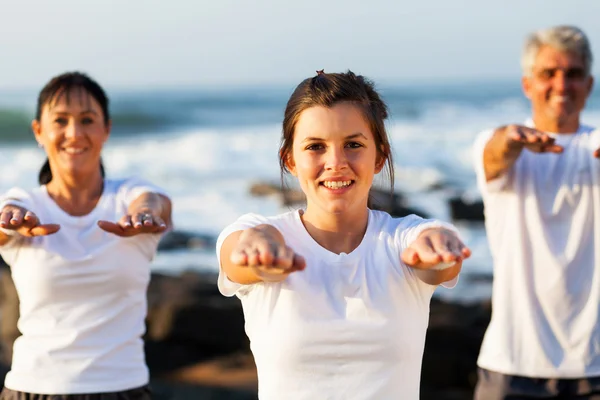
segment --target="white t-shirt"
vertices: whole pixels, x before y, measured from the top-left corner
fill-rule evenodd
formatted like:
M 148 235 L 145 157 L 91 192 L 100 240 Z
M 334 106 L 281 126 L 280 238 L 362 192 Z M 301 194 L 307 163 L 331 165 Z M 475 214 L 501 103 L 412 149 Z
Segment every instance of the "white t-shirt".
M 494 263 L 494 275 L 492 301 L 493 309 L 491 322 L 485 335 L 478 361 L 480 367 L 505 374 L 545 378 L 579 378 L 600 375 L 600 160 L 593 157 L 593 151 L 600 147 L 600 132 L 583 125 L 575 134 L 551 134 L 564 149 L 562 154 L 537 154 L 524 149 L 511 171 L 486 184 L 483 166 L 483 150 L 493 131 L 481 133 L 474 146 L 478 184 L 483 195 L 488 239 Z
M 20 315 L 18 327 L 22 334 L 15 342 L 11 370 L 6 376 L 5 386 L 13 390 L 43 394 L 70 394 L 120 391 L 139 387 L 148 383 L 149 376 L 145 361 L 142 337 L 145 329 L 144 320 L 147 310 L 146 291 L 150 276 L 150 262 L 154 255 L 160 238 L 158 234 L 147 234 L 124 238 L 103 231 L 97 225 L 98 220 L 118 221 L 126 213 L 128 205 L 144 192 L 163 192 L 154 186 L 137 179 L 123 180 L 106 180 L 103 193 L 95 209 L 87 215 L 78 217 L 67 214 L 50 198 L 44 185 L 33 190 L 11 189 L 4 197 L 1 206 L 8 203 L 21 205 L 35 213 L 42 223 L 58 223 L 62 228 L 53 235 L 31 238 L 17 236 L 0 248 L 0 254 L 11 268 L 13 278 L 20 300 Z
M 431 297 L 436 287 L 423 282 L 400 259 L 400 254 L 424 229 L 449 225 L 415 216 L 394 219 L 387 213 L 370 210 L 367 230 L 361 244 L 349 254 L 335 254 L 320 246 L 306 231 L 298 210 L 269 218 L 251 214 L 245 215 L 222 232 L 217 243 L 217 255 L 223 242 L 231 233 L 262 224 L 270 224 L 277 228 L 294 251 L 306 258 L 306 269 L 289 275 L 283 282 L 242 285 L 231 282 L 221 270 L 218 283 L 220 292 L 227 296 L 237 295 L 242 301 L 245 319 L 245 328 L 258 369 L 259 398 L 263 400 L 330 399 L 418 399 L 421 367 Z

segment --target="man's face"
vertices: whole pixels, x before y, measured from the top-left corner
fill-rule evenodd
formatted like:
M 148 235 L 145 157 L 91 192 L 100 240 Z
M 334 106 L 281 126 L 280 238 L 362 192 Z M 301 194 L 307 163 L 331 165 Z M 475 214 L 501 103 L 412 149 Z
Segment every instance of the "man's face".
M 567 131 L 573 127 L 577 127 L 579 123 L 579 116 L 584 107 L 593 85 L 593 78 L 587 73 L 581 56 L 575 53 L 562 51 L 549 46 L 543 46 L 537 54 L 530 76 L 523 77 L 522 84 L 525 95 L 531 100 L 534 117 L 536 121 L 548 126 L 564 127 Z

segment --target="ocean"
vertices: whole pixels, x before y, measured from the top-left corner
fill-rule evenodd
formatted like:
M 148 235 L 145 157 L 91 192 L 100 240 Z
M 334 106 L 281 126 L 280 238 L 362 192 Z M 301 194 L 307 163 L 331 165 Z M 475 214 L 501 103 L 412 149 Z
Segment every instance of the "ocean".
M 281 182 L 277 156 L 284 106 L 295 86 L 284 87 L 249 87 L 234 89 L 162 89 L 110 90 L 113 131 L 102 156 L 109 177 L 139 175 L 161 186 L 171 195 L 174 205 L 174 223 L 177 229 L 213 236 L 243 213 L 252 212 L 270 215 L 289 210 L 276 197 L 258 198 L 250 195 L 249 188 L 255 182 Z M 396 173 L 395 189 L 405 194 L 410 205 L 438 218 L 451 220 L 447 198 L 457 195 L 470 199 L 481 198 L 476 188 L 471 149 L 474 138 L 480 131 L 509 123 L 520 123 L 529 116 L 529 104 L 522 94 L 517 79 L 513 82 L 432 83 L 378 86 L 389 107 L 391 115 L 387 125 L 393 148 Z M 3 172 L 0 176 L 0 193 L 13 186 L 32 187 L 37 184 L 37 173 L 45 157 L 42 149 L 37 148 L 30 129 L 37 93 L 30 90 L 0 90 L 0 158 L 3 162 Z M 464 299 L 489 295 L 489 287 L 477 288 L 469 283 L 469 277 L 491 276 L 492 264 L 482 223 L 456 222 L 474 255 L 464 263 L 459 291 Z M 174 274 L 186 269 L 216 269 L 216 256 L 212 249 L 161 252 L 153 263 L 156 270 Z M 583 123 L 600 125 L 600 95 L 594 92 L 583 115 Z

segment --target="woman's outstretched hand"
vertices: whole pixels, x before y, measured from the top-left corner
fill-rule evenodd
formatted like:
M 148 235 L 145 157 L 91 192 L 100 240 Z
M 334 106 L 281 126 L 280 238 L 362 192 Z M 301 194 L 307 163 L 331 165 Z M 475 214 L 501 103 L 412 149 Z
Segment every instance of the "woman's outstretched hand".
M 471 255 L 471 251 L 459 238 L 454 232 L 447 229 L 438 228 L 424 230 L 401 254 L 401 259 L 407 266 L 418 269 L 428 270 L 432 269 L 437 270 L 448 268 L 460 263 Z
M 41 236 L 49 235 L 55 233 L 60 229 L 60 225 L 56 224 L 41 224 L 39 219 L 35 213 L 24 208 L 13 205 L 5 205 L 0 212 L 0 228 L 18 233 L 20 235 L 28 237 Z
M 290 273 L 303 270 L 306 265 L 304 258 L 294 252 L 291 248 L 287 246 L 281 234 L 277 229 L 270 225 L 261 225 L 256 227 L 244 230 L 240 235 L 238 242 L 231 254 L 230 260 L 234 265 L 251 268 L 254 273 L 263 281 L 275 282 L 284 280 Z
M 98 222 L 99 227 L 105 231 L 122 237 L 131 237 L 139 234 L 154 233 L 159 233 L 164 232 L 168 227 L 158 213 L 155 213 L 151 210 L 140 210 L 138 211 L 134 211 L 122 217 L 118 222 L 114 222 L 102 220 Z

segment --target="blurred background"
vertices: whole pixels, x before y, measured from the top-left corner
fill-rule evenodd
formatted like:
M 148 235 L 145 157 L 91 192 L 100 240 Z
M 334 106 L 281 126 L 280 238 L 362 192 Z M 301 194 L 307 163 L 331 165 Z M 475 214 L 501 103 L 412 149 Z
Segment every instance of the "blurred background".
M 111 100 L 113 131 L 103 155 L 109 177 L 140 175 L 165 188 L 173 199 L 175 232 L 166 238 L 154 263 L 150 299 L 148 354 L 157 398 L 255 398 L 256 383 L 237 300 L 223 299 L 214 291 L 214 274 L 217 270 L 213 241 L 221 229 L 245 212 L 274 214 L 299 206 L 293 191 L 279 191 L 278 149 L 284 105 L 297 83 L 321 69 L 330 72 L 350 70 L 373 79 L 392 111 L 388 126 L 394 150 L 397 193 L 395 215 L 412 212 L 455 222 L 474 254 L 464 265 L 460 286 L 453 290 L 439 290 L 434 301 L 423 370 L 423 398 L 467 398 L 474 382 L 474 360 L 488 316 L 492 266 L 482 223 L 481 204 L 472 167 L 471 145 L 478 132 L 504 124 L 525 121 L 530 111 L 520 89 L 520 49 L 527 33 L 556 24 L 575 24 L 588 34 L 595 54 L 600 54 L 600 2 L 589 0 L 483 1 L 479 0 L 363 1 L 354 0 L 246 1 L 72 0 L 23 0 L 0 4 L 0 193 L 13 186 L 34 187 L 45 154 L 36 145 L 30 130 L 38 90 L 53 76 L 72 69 L 87 73 L 105 87 Z M 582 121 L 593 126 L 600 124 L 600 96 L 594 90 Z M 450 343 L 456 346 L 456 354 L 440 351 Z M 5 311 L 1 328 L 10 334 Z

